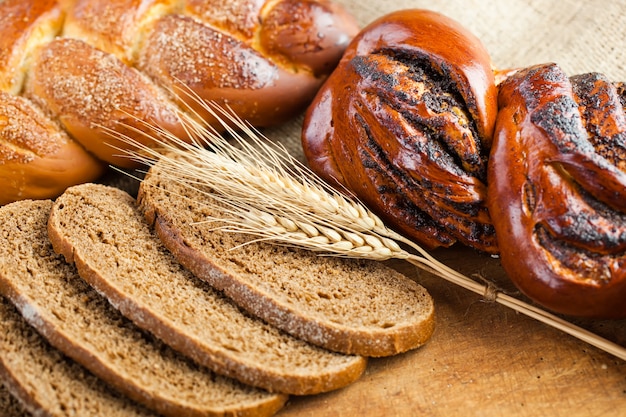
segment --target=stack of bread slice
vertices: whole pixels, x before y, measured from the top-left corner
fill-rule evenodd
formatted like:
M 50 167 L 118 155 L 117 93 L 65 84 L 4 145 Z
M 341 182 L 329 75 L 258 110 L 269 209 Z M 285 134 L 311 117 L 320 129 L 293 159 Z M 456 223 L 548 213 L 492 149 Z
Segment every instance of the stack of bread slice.
M 419 347 L 433 334 L 434 304 L 426 291 L 412 280 L 380 263 L 323 257 L 310 252 L 261 243 L 239 245 L 246 237 L 218 231 L 200 221 L 205 214 L 200 196 L 160 176 L 157 163 L 140 187 L 140 203 L 121 189 L 90 183 L 70 188 L 55 201 L 20 201 L 0 208 L 0 319 L 5 330 L 0 338 L 0 376 L 5 388 L 20 402 L 16 405 L 36 415 L 160 415 L 171 416 L 272 415 L 282 408 L 290 395 L 308 395 L 339 389 L 357 380 L 365 369 L 368 357 L 387 356 Z

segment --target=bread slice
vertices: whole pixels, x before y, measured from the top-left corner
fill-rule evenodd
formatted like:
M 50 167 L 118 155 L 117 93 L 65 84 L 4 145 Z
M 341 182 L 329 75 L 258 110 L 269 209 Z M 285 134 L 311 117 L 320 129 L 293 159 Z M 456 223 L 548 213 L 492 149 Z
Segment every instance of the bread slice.
M 49 217 L 48 230 L 54 249 L 76 265 L 80 275 L 107 298 L 126 316 L 176 349 L 218 373 L 226 375 L 253 386 L 264 388 L 270 391 L 301 395 L 323 392 L 342 387 L 356 380 L 366 368 L 365 358 L 333 353 L 294 338 L 259 320 L 245 314 L 225 296 L 191 274 L 180 265 L 153 232 L 137 208 L 134 199 L 124 191 L 102 185 L 85 184 L 70 188 L 57 199 Z
M 12 395 L 7 387 L 0 380 L 0 409 L 3 412 L 2 417 L 27 417 L 30 415 L 28 412 L 15 396 Z
M 4 232 L 0 237 L 0 292 L 13 301 L 31 324 L 53 345 L 131 398 L 166 416 L 220 416 L 228 414 L 268 416 L 275 413 L 286 401 L 286 396 L 251 388 L 224 377 L 220 377 L 170 349 L 160 341 L 142 331 L 123 316 L 78 275 L 75 267 L 66 263 L 62 257 L 54 252 L 47 234 L 47 222 L 52 205 L 51 201 L 24 201 L 3 207 L 0 211 L 0 221 Z
M 334 351 L 375 357 L 392 355 L 419 347 L 429 339 L 434 329 L 434 303 L 425 289 L 412 280 L 379 262 L 320 256 L 312 252 L 264 243 L 251 243 L 253 237 L 217 230 L 220 225 L 206 222 L 208 218 L 219 218 L 223 215 L 204 204 L 208 190 L 201 190 L 198 185 L 185 185 L 182 176 L 180 181 L 171 180 L 156 163 L 141 184 L 138 198 L 141 208 L 163 242 L 183 265 L 216 288 L 223 291 L 245 310 L 295 336 Z
M 15 416 L 27 415 L 26 410 L 34 416 L 129 417 L 157 416 L 113 391 L 85 369 L 53 347 L 31 327 L 13 305 L 6 299 L 0 296 L 0 325 L 2 329 L 0 333 L 0 378 L 8 389 L 21 403 L 17 410 L 5 409 L 1 415 L 6 416 L 14 411 L 19 413 L 21 407 L 24 412 Z

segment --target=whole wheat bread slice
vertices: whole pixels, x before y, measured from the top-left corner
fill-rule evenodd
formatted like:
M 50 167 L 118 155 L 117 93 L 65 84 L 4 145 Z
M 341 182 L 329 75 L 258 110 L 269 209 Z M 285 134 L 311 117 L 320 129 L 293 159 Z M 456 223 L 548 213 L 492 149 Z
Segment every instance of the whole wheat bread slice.
M 202 190 L 199 186 L 173 180 L 155 163 L 140 186 L 138 199 L 140 207 L 160 238 L 182 264 L 195 274 L 226 294 L 248 312 L 300 338 L 334 351 L 367 356 L 388 356 L 419 347 L 430 338 L 434 328 L 434 302 L 425 289 L 409 278 L 379 262 L 319 256 L 312 252 L 259 242 L 249 243 L 254 237 L 217 230 L 221 224 L 205 222 L 210 218 L 220 218 L 220 213 L 203 204 L 210 190 Z
M 128 417 L 147 417 L 156 415 L 137 405 L 121 395 L 117 394 L 85 369 L 53 347 L 30 326 L 14 306 L 6 299 L 0 296 L 0 373 L 0 377 L 7 388 L 20 402 L 23 408 L 34 416 Z M 11 410 L 4 410 L 6 416 Z
M 55 250 L 76 266 L 80 275 L 137 325 L 151 332 L 177 350 L 219 373 L 270 391 L 301 395 L 323 392 L 343 387 L 360 377 L 366 366 L 366 360 L 358 356 L 337 354 L 317 347 L 290 336 L 267 324 L 242 312 L 231 300 L 191 274 L 181 266 L 153 232 L 137 208 L 133 198 L 119 189 L 93 184 L 84 184 L 70 188 L 57 199 L 49 217 L 48 232 Z
M 51 201 L 24 201 L 0 208 L 0 221 L 4 232 L 0 237 L 0 292 L 13 301 L 25 317 L 50 343 L 131 398 L 164 415 L 171 416 L 204 416 L 241 415 L 269 416 L 281 408 L 287 398 L 283 395 L 272 394 L 245 386 L 225 377 L 220 377 L 172 350 L 125 318 L 79 276 L 75 268 L 54 252 L 47 234 L 47 222 L 52 205 Z
M 13 396 L 7 387 L 0 380 L 0 409 L 3 412 L 2 417 L 27 417 L 31 415 L 14 395 Z

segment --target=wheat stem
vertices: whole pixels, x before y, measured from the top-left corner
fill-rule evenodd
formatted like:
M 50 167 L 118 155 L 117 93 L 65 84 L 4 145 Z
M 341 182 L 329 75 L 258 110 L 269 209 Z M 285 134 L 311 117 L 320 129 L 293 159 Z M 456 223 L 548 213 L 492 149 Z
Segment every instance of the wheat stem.
M 320 252 L 327 255 L 363 258 L 377 260 L 398 259 L 407 261 L 448 281 L 555 328 L 626 361 L 626 348 L 611 342 L 545 311 L 469 278 L 439 261 L 418 245 L 385 226 L 381 219 L 369 210 L 355 198 L 333 189 L 297 160 L 281 145 L 269 142 L 247 124 L 228 111 L 216 106 L 207 105 L 207 109 L 219 120 L 223 120 L 224 127 L 233 140 L 229 141 L 215 131 L 206 129 L 193 120 L 181 116 L 189 132 L 195 139 L 189 145 L 164 132 L 160 132 L 162 150 L 141 145 L 127 137 L 122 139 L 133 144 L 138 150 L 125 152 L 135 159 L 149 166 L 159 160 L 161 169 L 168 178 L 206 194 L 206 204 L 215 206 L 221 214 L 205 221 L 215 223 L 220 230 L 253 235 L 259 240 Z M 415 253 L 402 249 L 401 243 L 411 248 Z

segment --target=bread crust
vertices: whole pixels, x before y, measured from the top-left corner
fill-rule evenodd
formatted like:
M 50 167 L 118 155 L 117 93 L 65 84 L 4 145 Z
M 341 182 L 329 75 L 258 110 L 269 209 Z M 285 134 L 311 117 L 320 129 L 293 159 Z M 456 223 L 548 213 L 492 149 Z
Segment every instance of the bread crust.
M 478 39 L 455 21 L 432 11 L 422 10 L 403 10 L 383 16 L 363 29 L 348 47 L 340 63 L 316 96 L 305 116 L 302 134 L 302 143 L 307 160 L 314 171 L 330 183 L 353 192 L 393 228 L 427 248 L 448 247 L 457 241 L 485 252 L 497 253 L 497 243 L 485 201 L 487 196 L 486 168 L 497 111 L 497 92 L 490 57 Z
M 199 0 L 186 0 L 185 5 L 184 14 L 194 17 L 200 21 L 206 22 L 209 25 L 242 40 L 250 40 L 255 37 L 256 32 L 261 24 L 262 11 L 266 4 L 273 8 L 277 2 L 268 2 L 264 0 L 215 0 L 211 1 Z
M 104 171 L 104 165 L 73 140 L 61 126 L 45 114 L 38 106 L 21 96 L 34 51 L 52 40 L 62 29 L 64 15 L 58 4 L 52 0 L 35 1 L 7 0 L 0 4 L 0 182 L 4 185 L 0 191 L 0 205 L 23 199 L 53 198 L 61 194 L 66 188 L 79 182 L 96 180 Z
M 281 63 L 287 67 L 291 65 L 306 68 L 318 78 L 323 78 L 332 72 L 337 64 L 338 59 L 343 53 L 351 39 L 357 35 L 359 27 L 354 17 L 346 12 L 338 4 L 325 0 L 284 0 L 275 4 L 270 8 L 265 6 L 263 14 L 263 23 L 258 34 L 259 50 L 276 62 Z
M 494 145 L 490 159 L 489 174 L 490 189 L 488 202 L 501 249 L 501 262 L 510 279 L 528 296 L 545 307 L 560 313 L 577 316 L 612 318 L 626 317 L 626 164 L 624 110 L 617 88 L 600 73 L 569 77 L 555 64 L 542 64 L 520 70 L 502 84 L 499 97 L 500 105 Z
M 40 45 L 49 42 L 61 31 L 64 17 L 63 12 L 55 0 L 26 1 L 21 0 L 4 0 L 0 6 L 0 90 L 15 95 L 20 94 L 28 68 L 31 53 Z
M 324 79 L 315 77 L 307 70 L 294 71 L 282 67 L 271 61 L 247 42 L 202 23 L 188 16 L 170 15 L 159 20 L 148 39 L 140 57 L 138 68 L 168 90 L 174 92 L 181 106 L 199 114 L 206 123 L 222 129 L 218 121 L 206 110 L 205 102 L 211 102 L 231 109 L 238 115 L 245 115 L 245 120 L 256 126 L 270 126 L 284 122 L 305 109 Z
M 82 181 L 95 181 L 104 171 L 104 164 L 86 152 L 82 146 L 73 140 L 55 123 L 31 102 L 22 97 L 14 96 L 0 91 L 0 182 L 3 186 L 0 192 L 0 206 L 17 200 L 50 198 L 58 196 L 68 187 Z
M 159 137 L 158 127 L 182 139 L 189 139 L 178 115 L 178 110 L 158 88 L 144 75 L 135 69 L 125 65 L 113 55 L 107 54 L 82 41 L 68 38 L 60 38 L 45 45 L 35 58 L 26 90 L 27 96 L 48 109 L 51 114 L 60 121 L 67 131 L 83 145 L 85 149 L 102 161 L 122 167 L 132 168 L 139 164 L 123 151 L 134 147 L 110 132 L 116 132 L 150 147 L 157 147 L 154 137 Z
M 96 48 L 114 55 L 126 65 L 132 66 L 136 63 L 139 51 L 143 48 L 144 39 L 157 19 L 165 15 L 178 12 L 181 8 L 181 2 L 177 0 L 111 0 L 107 1 L 95 0 L 77 0 L 71 7 L 67 8 L 67 15 L 63 27 L 63 36 L 84 41 Z

